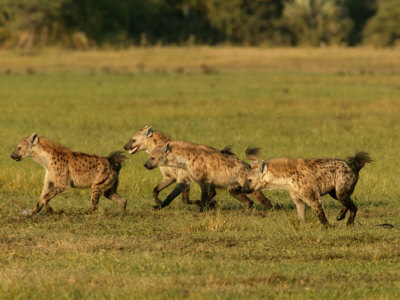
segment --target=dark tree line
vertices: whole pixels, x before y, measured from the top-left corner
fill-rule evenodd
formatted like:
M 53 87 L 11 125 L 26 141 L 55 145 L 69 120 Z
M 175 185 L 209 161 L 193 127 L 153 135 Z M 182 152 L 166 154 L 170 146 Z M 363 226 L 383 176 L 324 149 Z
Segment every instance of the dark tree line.
M 4 47 L 28 47 L 54 45 L 78 48 L 109 45 L 115 47 L 123 47 L 131 45 L 178 44 L 212 44 L 227 43 L 241 45 L 281 45 L 286 46 L 309 45 L 313 46 L 328 45 L 354 45 L 369 43 L 380 46 L 394 45 L 400 38 L 400 6 L 397 0 L 0 0 L 0 44 Z

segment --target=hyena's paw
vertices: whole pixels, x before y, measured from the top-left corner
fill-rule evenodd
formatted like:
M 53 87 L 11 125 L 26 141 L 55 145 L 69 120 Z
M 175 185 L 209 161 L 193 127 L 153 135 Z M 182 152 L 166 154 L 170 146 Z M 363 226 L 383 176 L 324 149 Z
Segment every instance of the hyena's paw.
M 354 219 L 349 218 L 346 224 L 347 226 L 352 227 L 355 225 L 354 220 Z
M 339 213 L 337 217 L 336 218 L 337 221 L 339 221 L 343 220 L 346 216 L 347 210 L 348 210 L 347 208 L 343 208 Z
M 206 202 L 206 207 L 210 209 L 215 209 L 217 206 L 217 202 L 214 200 L 210 200 L 207 204 Z M 201 207 L 201 201 L 199 200 L 195 200 L 197 201 L 193 201 L 193 204 L 198 205 L 196 206 Z
M 152 207 L 154 208 L 152 209 L 157 210 L 161 210 L 162 209 L 162 205 L 156 205 Z
M 323 228 L 330 229 L 336 228 L 334 224 L 326 223 L 327 224 L 322 224 Z
M 251 209 L 253 207 L 254 203 L 253 201 L 249 201 L 251 202 L 247 202 L 246 205 L 246 209 Z
M 91 208 L 85 213 L 88 215 L 90 215 L 94 213 L 95 209 Z
M 54 212 L 54 210 L 49 206 L 46 207 L 47 214 L 53 214 Z
M 217 206 L 217 202 L 215 200 L 211 200 L 208 204 L 208 208 L 213 209 L 215 209 Z

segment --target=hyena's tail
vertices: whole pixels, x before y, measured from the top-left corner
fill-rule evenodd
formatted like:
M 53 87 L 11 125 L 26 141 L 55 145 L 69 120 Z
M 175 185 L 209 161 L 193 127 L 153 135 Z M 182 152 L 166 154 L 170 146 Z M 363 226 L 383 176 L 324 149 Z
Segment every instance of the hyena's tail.
M 111 152 L 107 158 L 113 168 L 114 169 L 118 171 L 122 168 L 122 164 L 126 159 L 127 157 L 125 156 L 123 151 L 113 151 L 115 152 Z
M 258 160 L 260 155 L 260 152 L 261 148 L 253 147 L 255 148 L 248 147 L 245 152 L 247 159 L 253 162 Z
M 372 159 L 369 155 L 369 153 L 365 152 L 357 152 L 354 157 L 348 157 L 347 160 L 348 165 L 357 173 L 363 168 L 366 163 L 370 163 L 374 161 Z
M 233 146 L 229 145 L 227 146 L 221 150 L 220 149 L 220 153 L 228 155 L 235 156 L 235 155 L 232 151 L 232 147 Z

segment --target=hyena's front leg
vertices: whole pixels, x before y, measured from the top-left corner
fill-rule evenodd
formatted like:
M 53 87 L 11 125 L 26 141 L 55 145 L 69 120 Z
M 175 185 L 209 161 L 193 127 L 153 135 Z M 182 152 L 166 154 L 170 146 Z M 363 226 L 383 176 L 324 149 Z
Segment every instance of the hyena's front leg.
M 211 184 L 203 183 L 201 185 L 200 183 L 201 191 L 201 199 L 200 208 L 200 212 L 203 212 L 206 207 L 207 203 L 209 199 L 212 187 L 212 185 Z
M 46 180 L 39 200 L 34 209 L 32 210 L 31 215 L 33 215 L 37 213 L 41 210 L 44 205 L 48 213 L 52 213 L 53 209 L 49 206 L 48 202 L 57 195 L 61 193 L 67 189 L 69 187 L 56 186 L 52 181 L 48 180 Z
M 162 182 L 153 189 L 153 196 L 156 203 L 156 208 L 161 208 L 162 206 L 162 201 L 158 198 L 158 194 L 164 189 L 171 185 L 177 179 L 169 177 L 164 177 Z
M 214 186 L 211 186 L 210 193 L 207 201 L 209 209 L 210 208 L 216 208 L 217 204 L 215 199 L 214 198 L 216 194 L 216 190 Z M 196 201 L 191 201 L 187 204 L 195 204 L 199 206 L 199 208 L 201 204 L 201 200 L 194 200 Z
M 298 220 L 301 222 L 305 222 L 306 205 L 305 204 L 295 193 L 291 192 L 290 191 L 290 195 L 293 202 L 295 203 L 297 211 L 298 216 Z
M 250 195 L 256 199 L 266 207 L 266 208 L 270 209 L 274 208 L 273 207 L 269 199 L 266 197 L 264 195 L 261 191 L 256 191 L 250 194 Z
M 182 202 L 186 204 L 194 204 L 195 202 L 196 201 L 191 201 L 190 198 L 190 184 L 182 193 Z
M 237 189 L 235 190 L 230 190 L 229 193 L 234 197 L 241 202 L 246 205 L 246 208 L 250 208 L 253 206 L 254 202 L 245 195 L 241 190 L 242 189 Z
M 189 185 L 185 183 L 177 183 L 174 188 L 173 190 L 162 203 L 161 206 L 161 208 L 163 208 L 167 206 L 180 194 L 187 189 Z
M 319 194 L 319 192 L 315 190 L 307 190 L 300 195 L 299 195 L 301 199 L 309 205 L 314 211 L 317 215 L 322 225 L 329 225 L 328 221 L 324 212 L 321 200 Z

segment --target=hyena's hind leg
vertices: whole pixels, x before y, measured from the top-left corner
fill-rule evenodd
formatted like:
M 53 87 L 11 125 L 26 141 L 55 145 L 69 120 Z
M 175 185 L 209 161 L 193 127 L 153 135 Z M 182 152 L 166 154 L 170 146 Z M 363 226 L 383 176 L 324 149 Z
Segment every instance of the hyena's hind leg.
M 341 210 L 347 212 L 347 210 L 350 210 L 350 215 L 347 221 L 347 225 L 350 226 L 354 225 L 354 222 L 358 208 L 357 207 L 354 203 L 353 201 L 347 193 L 343 193 L 345 194 L 340 194 L 338 195 L 338 199 L 345 207 Z M 343 219 L 345 216 L 345 212 L 343 215 Z M 338 218 L 340 215 L 339 213 L 339 215 Z
M 337 199 L 342 203 L 344 207 L 338 217 L 339 219 L 340 217 L 344 218 L 348 209 L 350 211 L 350 215 L 347 221 L 347 225 L 354 225 L 354 221 L 356 216 L 357 210 L 358 210 L 352 199 L 350 197 L 354 190 L 354 188 L 357 182 L 357 178 L 353 180 L 347 178 L 343 178 L 336 183 L 335 191 Z
M 336 218 L 337 221 L 340 221 L 344 219 L 345 218 L 348 211 L 348 209 L 345 205 L 340 211 L 337 217 Z M 338 200 L 337 195 L 336 197 L 336 192 L 337 191 L 333 190 L 329 192 L 329 195 L 333 198 L 337 200 Z
M 102 186 L 95 184 L 91 186 L 91 207 L 88 211 L 87 214 L 92 214 L 98 207 L 99 200 L 104 191 L 104 189 Z
M 108 190 L 104 192 L 104 196 L 109 199 L 119 204 L 124 211 L 126 209 L 127 201 L 127 200 L 118 194 L 117 191 L 118 181 L 116 181 L 116 183 Z

